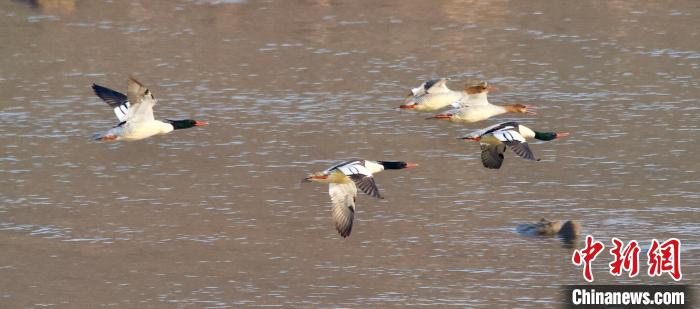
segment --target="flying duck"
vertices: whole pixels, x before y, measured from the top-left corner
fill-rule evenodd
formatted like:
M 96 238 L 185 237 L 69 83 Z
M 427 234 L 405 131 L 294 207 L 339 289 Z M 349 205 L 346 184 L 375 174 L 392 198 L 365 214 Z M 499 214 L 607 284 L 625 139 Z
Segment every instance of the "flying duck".
M 312 174 L 302 180 L 308 182 L 312 181 L 329 184 L 329 193 L 332 205 L 332 218 L 337 230 L 342 237 L 348 237 L 351 233 L 355 211 L 355 202 L 357 195 L 357 187 L 366 194 L 378 198 L 382 198 L 376 185 L 373 175 L 386 169 L 403 169 L 418 166 L 416 164 L 399 161 L 350 160 L 335 165 L 323 171 Z
M 473 132 L 461 139 L 480 142 L 481 154 L 481 159 L 484 166 L 491 169 L 499 169 L 503 163 L 506 146 L 510 148 L 519 156 L 526 159 L 540 161 L 534 155 L 530 149 L 526 140 L 532 138 L 544 141 L 549 141 L 558 138 L 568 136 L 568 132 L 540 132 L 531 130 L 531 129 L 516 122 L 506 122 L 494 125 L 478 131 Z
M 446 78 L 439 79 L 431 80 L 425 82 L 418 87 L 411 89 L 411 94 L 408 95 L 404 102 L 405 104 L 398 106 L 402 109 L 414 109 L 420 111 L 431 111 L 441 109 L 461 100 L 466 100 L 467 94 L 463 91 L 455 91 L 448 88 L 446 82 L 450 79 Z
M 174 130 L 188 128 L 205 125 L 207 123 L 191 119 L 158 121 L 154 119 L 153 111 L 153 107 L 157 102 L 153 94 L 138 81 L 134 78 L 130 76 L 127 83 L 127 96 L 121 93 L 111 89 L 95 84 L 91 85 L 95 93 L 99 97 L 112 108 L 120 123 L 116 126 L 105 132 L 97 134 L 92 137 L 96 140 L 107 141 L 121 140 L 131 141 L 144 139 L 155 135 L 168 133 Z
M 471 105 L 467 102 L 466 104 L 462 104 L 460 108 L 453 109 L 441 114 L 426 118 L 427 119 L 442 119 L 457 122 L 470 123 L 477 122 L 491 118 L 491 117 L 507 113 L 519 113 L 536 114 L 533 112 L 528 110 L 531 106 L 520 104 L 498 105 L 494 105 L 489 103 L 485 104 Z

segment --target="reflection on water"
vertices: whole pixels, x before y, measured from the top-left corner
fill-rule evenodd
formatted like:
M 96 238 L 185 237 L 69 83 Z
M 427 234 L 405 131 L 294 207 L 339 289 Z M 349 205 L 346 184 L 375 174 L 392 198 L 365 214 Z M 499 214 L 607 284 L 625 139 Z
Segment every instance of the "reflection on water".
M 700 42 L 693 27 L 700 12 L 691 2 L 676 2 L 672 8 L 656 3 L 620 1 L 568 4 L 551 1 L 522 4 L 509 1 L 382 2 L 286 1 L 11 1 L 0 4 L 0 42 L 12 42 L 0 48 L 0 144 L 0 275 L 0 307 L 189 307 L 289 306 L 380 307 L 388 305 L 558 307 L 560 285 L 582 283 L 580 271 L 570 263 L 572 249 L 549 237 L 523 237 L 515 227 L 544 218 L 576 221 L 597 239 L 638 240 L 643 248 L 653 239 L 681 238 L 685 283 L 697 283 L 699 251 L 697 140 Z M 539 106 L 537 116 L 507 116 L 471 125 L 422 120 L 427 114 L 401 112 L 397 108 L 408 88 L 432 76 L 484 77 L 500 90 L 490 95 L 492 104 L 525 103 Z M 342 240 L 331 227 L 327 191 L 297 185 L 300 177 L 338 161 L 355 157 L 417 162 L 421 166 L 410 173 L 383 173 L 376 176 L 386 200 L 358 196 L 357 226 L 351 237 Z M 146 83 L 159 99 L 156 117 L 195 118 L 211 123 L 205 129 L 179 132 L 135 143 L 92 143 L 88 137 L 113 125 L 113 112 L 90 91 L 92 82 L 123 89 L 129 73 Z M 501 171 L 483 169 L 475 146 L 454 138 L 506 119 L 573 134 L 537 150 L 543 161 L 506 160 Z M 629 284 L 668 283 L 669 278 L 614 278 L 608 275 L 605 262 L 594 264 L 596 283 Z

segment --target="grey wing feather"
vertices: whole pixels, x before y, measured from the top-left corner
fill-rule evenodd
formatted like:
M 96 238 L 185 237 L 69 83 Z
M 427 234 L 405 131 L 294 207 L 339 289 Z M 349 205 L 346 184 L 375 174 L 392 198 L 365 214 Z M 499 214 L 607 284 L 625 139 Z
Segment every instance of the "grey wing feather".
M 354 174 L 349 176 L 360 190 L 366 194 L 373 197 L 382 199 L 383 197 L 380 195 L 379 190 L 373 177 L 361 174 Z
M 449 91 L 449 89 L 446 85 L 447 79 L 443 78 L 439 78 L 441 79 L 436 79 L 430 80 L 424 83 L 424 87 L 425 93 L 436 93 L 445 92 Z
M 120 121 L 126 121 L 128 114 L 128 110 L 130 106 L 127 96 L 119 92 L 109 88 L 95 84 L 93 84 L 92 88 L 95 94 L 111 107 L 113 108 L 115 114 Z
M 131 104 L 130 108 L 129 108 L 127 117 L 131 123 L 132 122 L 150 121 L 154 120 L 153 108 L 157 101 L 148 88 L 144 87 L 142 84 L 132 77 L 129 77 L 127 85 L 127 92 L 128 100 Z
M 502 144 L 493 145 L 485 143 L 480 143 L 481 151 L 481 157 L 482 163 L 486 168 L 495 169 L 499 169 L 503 163 L 506 146 Z
M 119 92 L 112 89 L 95 84 L 93 84 L 92 88 L 95 94 L 111 107 L 115 108 L 128 102 L 127 96 Z
M 341 184 L 331 183 L 329 186 L 329 194 L 331 198 L 332 206 L 332 218 L 337 230 L 342 237 L 348 237 L 350 234 L 352 229 L 355 210 L 355 200 L 357 193 L 357 189 L 353 182 L 349 183 Z
M 534 155 L 526 142 L 510 141 L 503 142 L 503 143 L 512 149 L 514 153 L 523 158 L 530 160 L 534 160 L 539 161 Z
M 424 82 L 421 86 L 422 86 L 423 90 L 427 91 L 426 92 L 437 83 L 441 80 L 439 79 L 431 79 L 433 80 L 428 80 Z

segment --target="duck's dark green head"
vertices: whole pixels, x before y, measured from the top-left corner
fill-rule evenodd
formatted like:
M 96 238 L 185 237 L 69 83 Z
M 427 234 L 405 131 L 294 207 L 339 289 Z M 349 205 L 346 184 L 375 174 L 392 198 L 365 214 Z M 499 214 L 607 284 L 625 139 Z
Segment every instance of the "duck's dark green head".
M 174 128 L 175 130 L 179 129 L 183 129 L 190 128 L 197 126 L 202 126 L 207 124 L 207 123 L 200 121 L 190 119 L 186 119 L 184 120 L 167 120 Z
M 401 169 L 410 168 L 418 166 L 418 164 L 413 163 L 409 163 L 401 161 L 379 161 L 377 162 L 384 166 L 384 169 Z
M 545 141 L 549 141 L 558 138 L 567 136 L 570 134 L 567 132 L 539 132 L 535 131 L 535 135 L 534 138 L 540 140 Z

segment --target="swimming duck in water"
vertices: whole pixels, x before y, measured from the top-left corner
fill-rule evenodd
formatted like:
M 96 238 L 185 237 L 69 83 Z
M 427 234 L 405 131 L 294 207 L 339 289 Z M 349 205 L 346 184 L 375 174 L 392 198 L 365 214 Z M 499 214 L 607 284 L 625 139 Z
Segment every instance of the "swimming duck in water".
M 506 146 L 510 148 L 519 156 L 526 159 L 540 161 L 534 155 L 528 146 L 527 139 L 536 139 L 544 141 L 549 141 L 558 138 L 568 136 L 568 132 L 540 132 L 531 130 L 531 129 L 516 122 L 504 122 L 471 133 L 461 139 L 480 142 L 481 152 L 481 159 L 484 166 L 491 169 L 499 169 L 503 163 Z
M 563 223 L 554 221 L 550 221 L 544 218 L 542 218 L 539 222 L 532 224 L 531 223 L 525 224 L 521 224 L 516 227 L 517 232 L 525 236 L 558 236 L 565 245 L 570 245 L 575 243 L 579 236 L 581 231 L 581 226 L 577 221 L 569 220 Z
M 335 165 L 321 172 L 312 174 L 302 180 L 305 181 L 312 181 L 329 184 L 329 193 L 332 205 L 332 218 L 337 230 L 342 237 L 348 237 L 351 233 L 355 211 L 355 203 L 357 195 L 357 187 L 366 194 L 378 198 L 382 198 L 376 185 L 373 175 L 386 169 L 403 169 L 418 166 L 416 164 L 399 161 L 350 160 Z
M 157 102 L 152 93 L 133 77 L 129 77 L 127 84 L 127 96 L 121 93 L 111 89 L 95 84 L 92 87 L 96 95 L 111 107 L 113 107 L 115 114 L 121 123 L 107 131 L 93 136 L 94 140 L 109 141 L 119 140 L 132 141 L 144 139 L 155 135 L 168 133 L 174 130 L 188 128 L 205 125 L 206 123 L 192 119 L 159 121 L 154 119 L 153 108 Z

